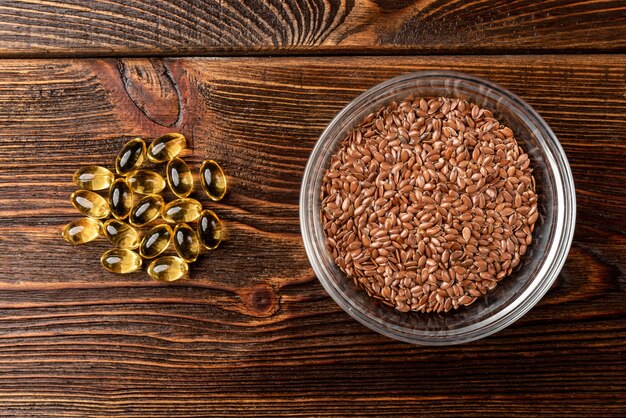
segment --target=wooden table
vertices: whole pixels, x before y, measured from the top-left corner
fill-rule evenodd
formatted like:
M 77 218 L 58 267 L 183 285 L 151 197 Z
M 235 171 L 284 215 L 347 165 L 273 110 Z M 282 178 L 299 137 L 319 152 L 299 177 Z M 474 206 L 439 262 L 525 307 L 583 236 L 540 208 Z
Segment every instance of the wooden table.
M 626 4 L 622 1 L 476 2 L 361 0 L 352 1 L 122 0 L 63 1 L 21 0 L 0 3 L 0 416 L 122 416 L 363 415 L 626 415 L 626 36 Z M 512 90 L 536 108 L 556 132 L 570 160 L 577 188 L 578 215 L 574 244 L 555 286 L 525 317 L 507 329 L 482 341 L 444 348 L 417 347 L 387 339 L 356 323 L 331 300 L 314 276 L 304 252 L 298 221 L 299 186 L 307 158 L 325 124 L 356 95 L 392 76 L 421 69 L 455 69 L 488 78 Z M 193 266 L 190 280 L 167 286 L 150 281 L 145 274 L 111 275 L 99 266 L 99 255 L 110 246 L 101 239 L 87 246 L 70 246 L 60 239 L 61 226 L 77 216 L 68 202 L 74 169 L 85 164 L 110 164 L 123 140 L 136 135 L 151 138 L 174 130 L 190 137 L 189 162 L 196 167 L 206 156 L 219 160 L 231 177 L 232 191 L 222 203 L 209 205 L 224 218 L 231 236 L 228 242 Z

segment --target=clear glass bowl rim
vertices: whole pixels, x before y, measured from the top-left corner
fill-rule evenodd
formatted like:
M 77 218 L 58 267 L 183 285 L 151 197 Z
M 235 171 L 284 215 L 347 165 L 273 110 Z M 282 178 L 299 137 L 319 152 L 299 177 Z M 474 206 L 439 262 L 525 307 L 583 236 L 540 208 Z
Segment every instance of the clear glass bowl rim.
M 338 305 L 352 317 L 367 327 L 385 336 L 409 343 L 424 345 L 452 345 L 476 340 L 500 331 L 520 318 L 538 302 L 552 286 L 564 264 L 573 239 L 576 215 L 575 189 L 572 172 L 565 153 L 556 136 L 542 117 L 525 101 L 505 88 L 485 79 L 456 71 L 419 71 L 401 75 L 385 81 L 369 89 L 348 103 L 332 120 L 320 136 L 310 155 L 304 173 L 300 194 L 299 211 L 301 230 L 306 253 L 316 276 L 324 288 Z M 432 331 L 422 334 L 418 330 L 393 326 L 381 318 L 369 314 L 353 303 L 327 276 L 323 266 L 321 254 L 326 251 L 325 244 L 314 242 L 314 217 L 320 215 L 311 211 L 309 199 L 311 192 L 316 193 L 317 180 L 314 175 L 317 165 L 326 161 L 319 161 L 326 141 L 333 139 L 330 135 L 337 125 L 342 124 L 347 116 L 362 104 L 375 101 L 383 93 L 394 88 L 407 88 L 417 79 L 450 80 L 471 85 L 488 87 L 491 95 L 502 97 L 516 104 L 524 113 L 520 118 L 533 124 L 540 132 L 538 140 L 557 178 L 556 185 L 558 198 L 557 213 L 557 242 L 550 247 L 553 256 L 547 258 L 542 269 L 543 275 L 540 279 L 535 278 L 536 286 L 530 286 L 509 305 L 495 315 L 469 326 L 452 330 Z

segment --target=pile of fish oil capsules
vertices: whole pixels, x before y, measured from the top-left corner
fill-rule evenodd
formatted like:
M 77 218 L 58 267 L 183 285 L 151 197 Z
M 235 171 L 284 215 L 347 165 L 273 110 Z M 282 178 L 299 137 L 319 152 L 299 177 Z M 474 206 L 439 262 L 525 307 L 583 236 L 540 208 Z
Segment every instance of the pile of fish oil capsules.
M 139 271 L 145 263 L 148 275 L 155 280 L 165 282 L 177 281 L 189 273 L 189 264 L 195 262 L 202 252 L 217 249 L 223 237 L 222 223 L 214 211 L 205 208 L 199 201 L 191 197 L 194 187 L 193 173 L 187 164 L 179 155 L 186 146 L 186 137 L 177 133 L 169 133 L 158 138 L 148 145 L 140 138 L 134 138 L 124 144 L 115 159 L 115 172 L 99 165 L 79 168 L 74 175 L 74 183 L 80 188 L 70 195 L 71 204 L 84 216 L 67 224 L 63 231 L 63 237 L 68 243 L 77 244 L 87 243 L 103 235 L 115 246 L 103 254 L 100 260 L 103 267 L 112 273 L 123 274 Z M 208 198 L 213 201 L 220 201 L 227 192 L 227 179 L 220 165 L 213 160 L 205 160 L 200 169 L 201 184 Z M 164 196 L 168 187 L 175 197 L 167 203 Z M 160 174 L 159 169 L 164 169 L 165 174 Z M 170 247 L 172 254 L 166 254 Z

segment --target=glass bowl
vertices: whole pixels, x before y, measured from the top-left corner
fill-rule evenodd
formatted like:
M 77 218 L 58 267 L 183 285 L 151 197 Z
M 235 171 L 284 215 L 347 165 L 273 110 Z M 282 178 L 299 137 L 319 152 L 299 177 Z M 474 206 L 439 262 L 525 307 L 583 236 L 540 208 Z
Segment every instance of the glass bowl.
M 451 345 L 479 339 L 501 330 L 521 317 L 535 305 L 549 289 L 563 266 L 572 241 L 575 222 L 575 190 L 572 174 L 565 154 L 554 133 L 533 108 L 517 96 L 492 82 L 459 72 L 437 71 L 425 71 L 403 75 L 384 82 L 370 89 L 352 101 L 332 120 L 319 139 L 311 154 L 304 174 L 300 198 L 300 222 L 305 248 L 313 269 L 324 288 L 342 309 L 364 325 L 386 336 L 410 343 L 426 345 Z M 370 297 L 337 267 L 327 249 L 320 214 L 320 191 L 322 178 L 332 155 L 346 136 L 364 117 L 395 100 L 400 101 L 409 97 L 432 97 L 436 96 L 466 99 L 492 111 L 495 118 L 512 129 L 519 143 L 531 158 L 538 196 L 539 219 L 534 227 L 533 240 L 518 269 L 498 283 L 497 287 L 470 305 L 445 313 L 402 313 Z

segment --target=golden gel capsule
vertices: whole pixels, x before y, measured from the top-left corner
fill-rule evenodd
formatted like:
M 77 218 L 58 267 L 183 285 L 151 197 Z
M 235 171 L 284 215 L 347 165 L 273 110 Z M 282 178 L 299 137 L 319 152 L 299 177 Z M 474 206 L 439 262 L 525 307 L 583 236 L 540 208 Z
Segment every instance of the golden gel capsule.
M 151 170 L 142 170 L 137 170 L 129 174 L 126 178 L 127 183 L 134 192 L 141 194 L 158 194 L 166 187 L 166 183 L 161 175 Z
M 70 201 L 75 208 L 85 215 L 92 218 L 100 219 L 108 217 L 110 214 L 109 206 L 106 200 L 101 196 L 94 192 L 87 190 L 77 190 L 71 194 Z
M 165 205 L 162 210 L 162 216 L 165 221 L 171 223 L 191 222 L 197 219 L 202 211 L 202 207 L 201 203 L 194 199 L 188 198 L 183 198 L 174 200 Z
M 102 225 L 100 221 L 90 218 L 82 218 L 73 221 L 66 225 L 62 234 L 64 239 L 68 242 L 74 244 L 80 244 L 90 242 L 97 238 L 101 231 Z
M 164 205 L 164 201 L 162 197 L 157 195 L 148 195 L 138 201 L 133 207 L 129 216 L 129 223 L 134 226 L 142 226 L 154 220 L 159 216 L 161 209 Z
M 180 258 L 175 256 L 166 256 L 155 259 L 147 268 L 147 272 L 150 277 L 155 280 L 165 282 L 170 282 L 178 280 L 184 277 L 188 272 L 188 266 L 186 262 Z
M 200 245 L 198 237 L 195 231 L 191 227 L 184 223 L 180 223 L 174 228 L 173 237 L 174 245 L 176 252 L 182 259 L 188 263 L 196 262 L 200 252 Z
M 148 148 L 147 154 L 149 159 L 154 162 L 164 162 L 172 159 L 178 155 L 182 149 L 186 148 L 186 139 L 182 134 L 176 133 L 168 133 L 154 140 Z
M 124 176 L 136 169 L 142 164 L 145 158 L 146 150 L 145 142 L 140 138 L 135 138 L 124 144 L 117 157 L 115 164 L 117 173 Z
M 167 176 L 167 182 L 170 188 L 175 195 L 181 198 L 187 197 L 192 192 L 193 186 L 193 176 L 187 164 L 181 158 L 175 158 L 168 162 L 166 170 Z
M 124 222 L 114 219 L 109 219 L 104 224 L 104 235 L 114 244 L 119 247 L 129 249 L 136 249 L 139 245 L 139 235 L 135 228 Z
M 153 258 L 159 255 L 166 250 L 171 240 L 173 234 L 170 226 L 166 224 L 162 224 L 154 227 L 144 235 L 139 247 L 139 252 L 142 257 L 147 258 Z
M 226 177 L 220 165 L 216 162 L 212 160 L 205 160 L 202 165 L 200 171 L 201 182 L 204 189 L 209 198 L 214 201 L 218 201 L 222 199 L 226 193 L 227 189 L 227 184 Z
M 199 240 L 207 249 L 212 250 L 216 248 L 220 243 L 222 239 L 222 227 L 221 222 L 217 216 L 213 211 L 207 209 L 202 212 L 198 222 L 197 229 Z
M 113 249 L 105 252 L 101 258 L 101 263 L 104 268 L 113 273 L 120 274 L 125 274 L 140 270 L 142 263 L 142 259 L 138 254 L 130 250 L 129 249 L 118 249 Z
M 106 189 L 110 187 L 114 180 L 114 174 L 109 170 L 100 166 L 89 166 L 78 169 L 74 174 L 73 179 L 75 183 L 79 188 L 93 191 Z
M 124 178 L 119 178 L 114 181 L 109 191 L 108 201 L 109 201 L 110 210 L 114 217 L 121 220 L 127 218 L 132 208 L 133 198 L 132 191 L 126 182 Z

